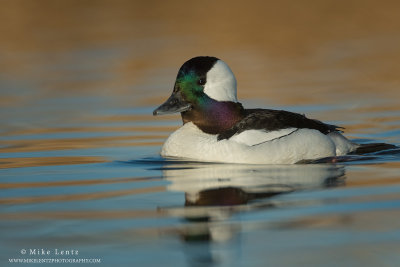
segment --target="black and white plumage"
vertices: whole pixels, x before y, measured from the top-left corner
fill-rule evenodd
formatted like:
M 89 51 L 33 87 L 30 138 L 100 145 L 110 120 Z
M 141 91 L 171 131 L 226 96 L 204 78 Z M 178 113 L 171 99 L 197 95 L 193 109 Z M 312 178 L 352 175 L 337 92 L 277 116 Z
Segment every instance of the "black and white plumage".
M 267 132 L 280 130 L 290 128 L 297 128 L 299 129 L 304 128 L 317 130 L 324 134 L 341 131 L 343 127 L 327 124 L 317 120 L 308 118 L 304 115 L 282 110 L 260 109 L 246 109 L 244 112 L 244 118 L 239 121 L 229 129 L 218 134 L 218 140 L 228 139 L 234 135 L 239 134 L 247 130 L 263 130 Z
M 162 147 L 161 155 L 165 157 L 176 157 L 209 162 L 225 162 L 259 164 L 290 164 L 308 160 L 314 160 L 327 157 L 339 156 L 354 152 L 363 147 L 350 141 L 342 135 L 342 127 L 327 124 L 317 120 L 308 118 L 304 115 L 287 111 L 266 109 L 246 109 L 237 101 L 236 84 L 236 79 L 233 73 L 226 63 L 214 57 L 195 57 L 184 63 L 178 73 L 172 94 L 165 103 L 156 109 L 152 114 L 156 115 L 180 112 L 183 120 L 183 126 L 170 135 Z

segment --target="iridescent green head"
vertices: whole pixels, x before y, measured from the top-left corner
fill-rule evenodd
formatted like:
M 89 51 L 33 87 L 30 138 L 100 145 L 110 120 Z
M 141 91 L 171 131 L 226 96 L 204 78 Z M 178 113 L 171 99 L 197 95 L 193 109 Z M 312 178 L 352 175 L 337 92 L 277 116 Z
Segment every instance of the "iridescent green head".
M 204 107 L 210 103 L 210 99 L 216 101 L 226 101 L 237 102 L 236 95 L 236 80 L 230 68 L 222 61 L 214 57 L 195 57 L 185 62 L 180 69 L 177 76 L 173 92 L 166 102 L 156 109 L 153 113 L 155 115 L 166 114 L 180 112 L 184 112 L 196 107 Z

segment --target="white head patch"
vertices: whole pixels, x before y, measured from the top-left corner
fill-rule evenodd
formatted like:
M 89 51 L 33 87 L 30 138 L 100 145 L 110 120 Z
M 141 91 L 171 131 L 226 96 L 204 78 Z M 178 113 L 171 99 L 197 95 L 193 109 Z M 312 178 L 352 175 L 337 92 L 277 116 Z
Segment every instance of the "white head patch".
M 211 69 L 207 72 L 206 83 L 204 89 L 204 93 L 208 95 L 211 98 L 218 101 L 228 101 L 237 102 L 237 87 L 236 89 L 237 84 L 236 79 L 233 73 L 227 64 L 221 60 L 218 60 Z

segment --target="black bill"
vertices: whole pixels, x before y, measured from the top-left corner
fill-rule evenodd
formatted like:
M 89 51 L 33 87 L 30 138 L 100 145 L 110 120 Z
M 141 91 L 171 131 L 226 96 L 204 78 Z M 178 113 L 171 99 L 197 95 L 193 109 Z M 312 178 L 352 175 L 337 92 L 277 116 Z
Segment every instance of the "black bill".
M 169 114 L 187 111 L 191 108 L 191 105 L 185 101 L 182 97 L 180 92 L 174 92 L 167 100 L 167 101 L 153 111 L 153 115 L 158 115 Z

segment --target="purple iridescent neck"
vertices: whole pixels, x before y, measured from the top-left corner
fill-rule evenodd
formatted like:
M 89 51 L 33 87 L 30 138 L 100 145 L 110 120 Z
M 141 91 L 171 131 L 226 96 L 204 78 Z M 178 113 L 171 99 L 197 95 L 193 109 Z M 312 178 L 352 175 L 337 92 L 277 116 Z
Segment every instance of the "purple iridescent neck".
M 193 106 L 191 110 L 182 113 L 182 119 L 184 124 L 188 122 L 193 122 L 197 126 L 204 132 L 211 134 L 218 134 L 224 131 L 229 129 L 244 117 L 244 111 L 243 106 L 239 103 L 232 102 L 228 101 L 224 101 L 220 102 L 209 98 L 205 101 L 204 101 L 199 105 Z

